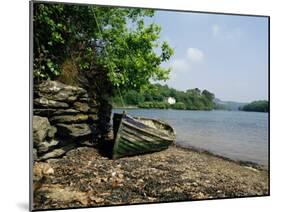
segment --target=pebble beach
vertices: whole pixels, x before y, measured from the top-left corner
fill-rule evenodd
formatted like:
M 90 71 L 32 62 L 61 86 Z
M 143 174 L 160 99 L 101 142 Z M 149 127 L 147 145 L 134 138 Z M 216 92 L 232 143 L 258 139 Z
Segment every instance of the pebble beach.
M 35 162 L 33 167 L 34 179 L 33 190 L 34 188 L 34 201 L 33 206 L 35 210 L 44 209 L 49 209 L 85 207 L 92 207 L 110 205 L 117 205 L 147 203 L 155 203 L 175 201 L 185 201 L 205 199 L 227 198 L 251 196 L 262 196 L 269 195 L 268 184 L 268 169 L 256 165 L 234 161 L 204 152 L 199 152 L 192 149 L 186 149 L 176 146 L 171 146 L 163 151 L 149 154 L 122 158 L 117 160 L 113 160 L 101 155 L 97 148 L 89 147 L 82 147 L 69 151 L 66 155 L 59 159 L 50 159 L 44 162 Z

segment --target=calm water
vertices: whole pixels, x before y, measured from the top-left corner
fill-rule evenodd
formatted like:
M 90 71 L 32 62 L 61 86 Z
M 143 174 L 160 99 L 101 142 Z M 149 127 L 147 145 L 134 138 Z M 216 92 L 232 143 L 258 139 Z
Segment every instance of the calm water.
M 237 111 L 184 111 L 178 110 L 138 109 L 126 109 L 127 113 L 134 116 L 144 116 L 164 120 L 173 126 L 177 134 L 176 143 L 182 146 L 186 147 L 190 146 L 210 151 L 219 155 L 225 156 L 232 159 L 238 160 L 251 161 L 262 165 L 267 166 L 268 160 L 268 113 L 245 112 Z M 121 112 L 124 110 L 118 109 L 114 109 L 113 112 Z

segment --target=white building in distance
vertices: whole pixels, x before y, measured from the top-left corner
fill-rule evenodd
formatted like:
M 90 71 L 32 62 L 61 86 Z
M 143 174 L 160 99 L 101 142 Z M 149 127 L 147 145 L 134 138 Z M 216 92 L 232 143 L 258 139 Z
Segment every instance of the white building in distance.
M 171 105 L 176 103 L 176 102 L 175 98 L 171 97 L 167 97 L 166 100 L 170 105 L 171 103 Z

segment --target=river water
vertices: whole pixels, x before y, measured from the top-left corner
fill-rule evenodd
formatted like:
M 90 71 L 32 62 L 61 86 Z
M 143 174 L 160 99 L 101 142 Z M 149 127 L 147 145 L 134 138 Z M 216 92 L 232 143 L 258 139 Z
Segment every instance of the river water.
M 266 167 L 268 166 L 268 113 L 249 112 L 237 111 L 221 111 L 217 110 L 213 111 L 198 111 L 176 110 L 144 109 L 126 109 L 128 115 L 149 117 L 163 120 L 169 123 L 176 130 L 176 144 L 185 147 L 192 147 L 209 151 L 216 154 L 236 160 L 249 161 L 257 163 Z M 114 109 L 113 112 L 122 112 L 122 109 Z

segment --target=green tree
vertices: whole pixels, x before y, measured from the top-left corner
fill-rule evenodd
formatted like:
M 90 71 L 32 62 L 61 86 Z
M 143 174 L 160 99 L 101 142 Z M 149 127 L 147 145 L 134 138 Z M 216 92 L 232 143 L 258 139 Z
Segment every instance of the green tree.
M 171 106 L 173 109 L 183 110 L 187 108 L 186 107 L 184 103 L 182 102 L 176 102 L 175 104 Z
M 245 111 L 249 111 L 264 112 L 268 112 L 269 110 L 269 106 L 268 101 L 264 100 L 260 100 L 258 101 L 254 101 L 242 107 L 242 110 Z
M 144 102 L 144 96 L 142 95 L 138 92 L 134 90 L 130 90 L 123 95 L 126 105 L 137 105 L 143 102 Z
M 137 89 L 149 84 L 149 79 L 160 80 L 164 80 L 168 79 L 170 69 L 160 67 L 161 63 L 167 61 L 173 53 L 167 42 L 159 42 L 161 27 L 155 24 L 144 25 L 144 17 L 151 17 L 155 14 L 153 10 L 145 9 L 119 8 L 94 6 L 90 5 L 76 5 L 53 3 L 52 4 L 39 2 L 34 4 L 34 75 L 36 79 L 54 79 L 62 73 L 61 65 L 66 59 L 71 58 L 77 65 L 79 71 L 90 71 L 100 66 L 100 70 L 105 72 L 112 85 L 124 89 L 132 88 Z M 155 48 L 161 49 L 160 53 L 156 53 Z
M 213 101 L 215 96 L 213 96 L 215 95 L 207 90 L 203 90 L 202 93 L 202 95 L 206 97 L 209 101 Z

